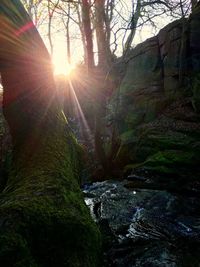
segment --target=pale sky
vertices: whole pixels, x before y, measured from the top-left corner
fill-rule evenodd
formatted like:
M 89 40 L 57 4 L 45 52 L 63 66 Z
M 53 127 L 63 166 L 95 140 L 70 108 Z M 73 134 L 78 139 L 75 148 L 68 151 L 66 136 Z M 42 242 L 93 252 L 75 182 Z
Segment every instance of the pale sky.
M 53 61 L 55 68 L 55 74 L 65 74 L 70 71 L 70 67 L 67 64 L 67 58 L 65 32 L 59 19 L 55 19 L 53 26 L 52 32 L 53 42 L 54 48 Z M 72 68 L 77 64 L 83 62 L 83 50 L 80 38 L 79 28 L 71 22 L 70 32 L 71 36 L 71 42 L 72 64 Z M 150 25 L 143 27 L 142 31 L 138 31 L 136 35 L 134 40 L 133 45 L 134 46 L 139 43 L 156 34 L 157 32 L 171 21 L 171 18 L 164 15 L 156 19 L 156 22 L 158 26 L 157 30 L 153 29 Z M 39 31 L 48 49 L 49 44 L 46 32 L 47 28 L 45 24 L 44 26 L 40 27 Z M 118 49 L 116 55 L 120 56 L 122 49 L 122 38 L 119 37 L 118 45 Z M 118 28 L 128 26 L 122 24 L 125 22 L 118 22 L 115 27 Z M 130 12 L 131 12 L 130 0 L 127 0 L 126 3 L 130 8 Z M 119 36 L 124 34 L 123 29 L 119 34 Z M 96 50 L 96 46 L 94 41 L 94 53 Z M 128 20 L 130 15 L 126 15 Z

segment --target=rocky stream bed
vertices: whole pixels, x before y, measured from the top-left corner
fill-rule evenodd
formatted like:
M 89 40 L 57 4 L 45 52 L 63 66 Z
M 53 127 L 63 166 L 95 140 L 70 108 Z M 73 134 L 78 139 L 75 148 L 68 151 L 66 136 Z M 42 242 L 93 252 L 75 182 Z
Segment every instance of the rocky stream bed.
M 124 180 L 122 181 L 108 181 L 85 184 L 83 188 L 86 203 L 90 209 L 92 217 L 99 225 L 104 237 L 104 261 L 103 266 L 130 267 L 200 267 L 200 202 L 197 194 L 191 194 L 187 195 L 168 192 L 164 190 L 141 189 L 127 188 L 130 181 Z

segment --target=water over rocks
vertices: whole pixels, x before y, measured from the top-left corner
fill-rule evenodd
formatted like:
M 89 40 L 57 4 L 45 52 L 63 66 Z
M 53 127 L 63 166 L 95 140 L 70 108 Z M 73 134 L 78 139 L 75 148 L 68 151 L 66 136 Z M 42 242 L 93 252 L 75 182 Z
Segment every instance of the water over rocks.
M 180 195 L 162 190 L 158 190 L 126 188 L 127 180 L 122 181 L 107 181 L 84 185 L 83 191 L 85 195 L 85 201 L 90 209 L 93 218 L 99 225 L 104 237 L 104 266 L 129 267 L 199 267 L 200 263 L 200 202 L 197 197 Z

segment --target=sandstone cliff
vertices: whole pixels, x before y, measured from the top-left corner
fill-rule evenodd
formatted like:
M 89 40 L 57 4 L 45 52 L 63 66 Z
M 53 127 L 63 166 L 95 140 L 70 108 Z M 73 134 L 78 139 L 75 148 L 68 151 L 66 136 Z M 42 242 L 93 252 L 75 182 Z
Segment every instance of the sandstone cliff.
M 124 77 L 116 94 L 113 98 L 113 108 L 122 144 L 116 160 L 125 164 L 139 163 L 131 167 L 140 166 L 140 163 L 147 169 L 169 174 L 190 174 L 192 169 L 196 175 L 200 169 L 199 165 L 200 161 L 200 49 L 200 7 L 186 20 L 181 20 L 173 22 L 161 30 L 158 35 L 145 41 L 132 50 L 128 59 L 128 65 Z

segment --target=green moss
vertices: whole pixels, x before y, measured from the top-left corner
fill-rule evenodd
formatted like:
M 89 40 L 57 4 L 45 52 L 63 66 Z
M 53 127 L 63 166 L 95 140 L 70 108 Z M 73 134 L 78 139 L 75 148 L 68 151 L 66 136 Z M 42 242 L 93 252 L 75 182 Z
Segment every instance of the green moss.
M 147 169 L 161 173 L 179 173 L 188 167 L 192 168 L 193 165 L 194 167 L 196 163 L 197 165 L 197 161 L 195 158 L 195 153 L 176 150 L 168 150 L 164 151 L 160 151 L 148 157 L 146 161 L 142 164 Z
M 160 148 L 189 148 L 189 146 L 195 141 L 194 139 L 190 137 L 185 134 L 183 134 L 174 132 L 170 135 L 169 133 L 168 135 L 164 134 L 162 135 L 158 133 L 157 135 L 150 135 L 149 138 L 150 139 L 156 144 L 156 143 L 158 144 Z
M 12 232 L 6 233 L 2 233 L 0 237 L 0 244 L 1 248 L 2 248 L 0 252 L 1 266 L 12 266 L 21 267 L 23 266 L 38 267 L 38 266 L 34 261 L 29 251 L 27 242 L 24 240 L 22 236 L 11 231 Z
M 0 243 L 0 265 L 5 267 L 18 266 L 32 266 L 33 261 L 38 266 L 97 266 L 98 259 L 99 247 L 96 245 L 99 237 L 94 225 L 91 222 L 86 209 L 77 203 L 76 202 L 77 209 L 79 205 L 80 210 L 76 210 L 74 203 L 66 203 L 72 210 L 63 208 L 55 210 L 49 207 L 48 199 L 46 199 L 46 203 L 42 203 L 41 207 L 41 200 L 36 203 L 25 203 L 19 202 L 13 205 L 10 201 L 9 207 L 4 206 L 4 212 L 1 208 L 1 213 L 5 212 L 5 219 L 9 214 L 15 222 L 11 222 L 7 219 L 10 225 L 2 229 Z M 86 213 L 83 213 L 84 208 Z
M 173 172 L 175 171 L 170 168 L 166 166 L 161 165 L 155 166 L 148 166 L 148 165 L 144 167 L 148 170 L 154 171 L 161 174 L 168 174 L 175 173 Z
M 131 130 L 127 131 L 122 134 L 121 134 L 120 138 L 123 144 L 135 143 L 137 140 L 135 134 L 135 130 Z
M 187 164 L 193 160 L 194 154 L 193 152 L 186 152 L 174 150 L 169 150 L 167 151 L 160 151 L 152 156 L 149 157 L 146 161 L 146 162 L 151 163 L 153 164 L 154 162 L 157 164 L 161 163 L 165 164 L 169 164 L 173 163 L 176 164 L 180 163 L 183 164 Z
M 41 131 L 32 132 L 29 137 L 35 139 L 34 146 L 27 146 L 27 142 L 21 149 L 15 148 L 13 164 L 7 186 L 4 191 L 0 196 L 0 224 L 0 266 L 5 267 L 25 267 L 29 266 L 34 267 L 53 267 L 57 266 L 62 267 L 93 267 L 98 266 L 101 252 L 101 240 L 99 231 L 90 216 L 89 210 L 84 203 L 82 193 L 79 188 L 78 177 L 80 167 L 79 164 L 80 148 L 71 134 L 62 118 L 59 118 L 59 123 L 55 123 L 53 127 L 43 127 Z
M 100 236 L 95 224 L 91 219 L 87 208 L 83 202 L 81 193 L 77 187 L 77 192 L 71 192 L 71 188 L 66 181 L 62 181 L 63 177 L 59 177 L 52 176 L 52 180 L 45 184 L 42 179 L 40 185 L 38 180 L 36 184 L 30 182 L 10 193 L 6 193 L 1 199 L 0 214 L 2 219 L 6 221 L 5 227 L 1 227 L 0 236 L 9 239 L 7 245 L 1 239 L 0 248 L 0 266 L 10 267 L 8 266 L 32 266 L 32 261 L 38 262 L 36 266 L 97 266 L 100 253 Z M 14 240 L 11 244 L 9 237 L 13 228 L 15 233 L 11 236 Z M 21 261 L 25 258 L 27 262 L 23 265 Z M 5 258 L 8 263 L 5 264 Z

